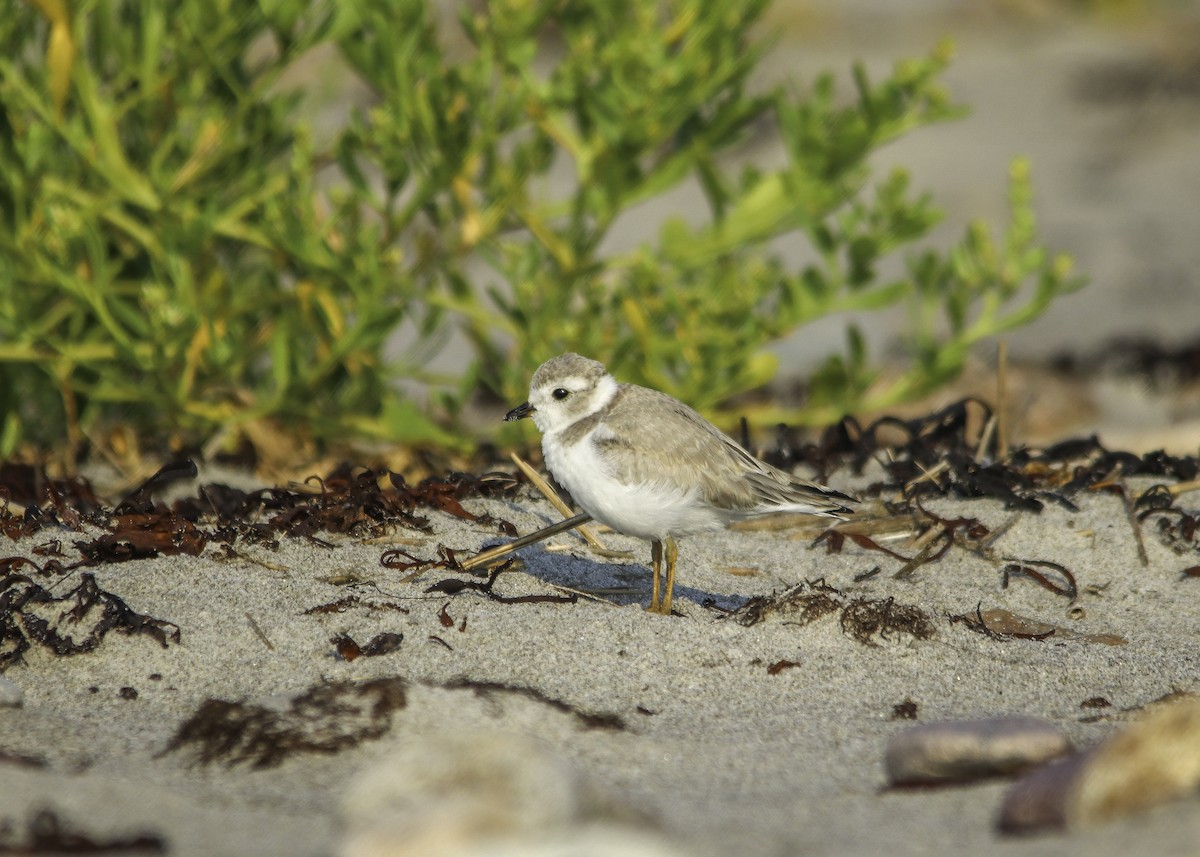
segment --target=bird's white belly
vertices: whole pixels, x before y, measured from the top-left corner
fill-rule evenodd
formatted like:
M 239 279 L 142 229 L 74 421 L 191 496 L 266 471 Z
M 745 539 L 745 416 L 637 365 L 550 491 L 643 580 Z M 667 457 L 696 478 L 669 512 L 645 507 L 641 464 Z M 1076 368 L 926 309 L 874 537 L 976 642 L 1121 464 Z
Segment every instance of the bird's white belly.
M 664 482 L 646 482 L 628 485 L 617 480 L 588 436 L 569 446 L 558 443 L 553 435 L 543 438 L 543 452 L 546 464 L 554 478 L 569 491 L 579 506 L 596 520 L 622 533 L 650 540 L 663 540 L 667 535 L 680 536 L 717 528 L 726 524 L 726 516 L 705 502 L 696 487 L 675 485 Z

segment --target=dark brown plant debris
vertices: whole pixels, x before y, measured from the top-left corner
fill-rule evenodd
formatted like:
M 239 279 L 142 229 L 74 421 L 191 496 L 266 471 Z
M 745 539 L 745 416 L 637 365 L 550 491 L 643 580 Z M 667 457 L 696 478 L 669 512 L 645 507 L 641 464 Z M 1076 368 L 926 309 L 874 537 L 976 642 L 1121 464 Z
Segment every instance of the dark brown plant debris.
M 360 683 L 342 682 L 318 685 L 293 698 L 286 709 L 280 710 L 251 703 L 214 699 L 205 700 L 191 717 L 181 724 L 161 755 L 177 751 L 188 753 L 193 763 L 205 765 L 221 763 L 229 767 L 246 764 L 258 769 L 276 767 L 292 756 L 312 753 L 333 754 L 383 736 L 391 727 L 393 714 L 406 706 L 406 682 L 397 676 Z
M 378 634 L 365 644 L 360 646 L 349 634 L 340 634 L 333 637 L 330 642 L 335 646 L 336 653 L 340 659 L 350 662 L 360 657 L 372 657 L 391 653 L 399 649 L 404 637 L 403 633 L 383 632 Z
M 142 634 L 150 636 L 164 647 L 180 641 L 180 629 L 174 623 L 137 613 L 115 594 L 101 589 L 92 574 L 84 573 L 77 587 L 58 597 L 23 574 L 10 574 L 0 579 L 0 672 L 19 659 L 35 642 L 64 657 L 94 650 L 110 631 L 119 631 L 127 635 Z
M 41 468 L 20 464 L 0 464 L 0 532 L 13 539 L 32 536 L 48 527 L 78 530 L 86 524 L 106 531 L 101 537 L 76 543 L 83 559 L 72 567 L 179 553 L 198 555 L 209 542 L 231 545 L 238 541 L 275 548 L 281 536 L 305 537 L 316 541 L 319 533 L 344 534 L 360 538 L 380 537 L 396 527 L 429 531 L 429 522 L 415 510 L 434 508 L 510 536 L 516 533 L 510 522 L 468 512 L 460 501 L 474 496 L 507 496 L 519 485 L 519 479 L 510 473 L 492 472 L 476 476 L 456 472 L 409 485 L 401 474 L 341 464 L 322 478 L 312 477 L 302 489 L 272 488 L 247 491 L 216 483 L 200 486 L 195 494 L 167 505 L 154 498 L 166 486 L 195 478 L 196 466 L 189 458 L 167 464 L 111 508 L 104 506 L 84 479 L 53 480 Z
M 1139 522 L 1152 522 L 1160 542 L 1179 556 L 1200 552 L 1200 511 L 1185 510 L 1172 504 L 1157 507 L 1141 512 L 1138 516 Z
M 1105 481 L 1135 476 L 1160 476 L 1178 481 L 1193 481 L 1200 473 L 1200 459 L 1194 456 L 1176 457 L 1158 451 L 1140 455 L 1106 449 L 1096 437 L 1067 440 L 1047 447 L 1017 449 L 999 459 L 994 435 L 980 453 L 981 428 L 992 416 L 992 407 L 977 398 L 965 398 L 927 416 L 907 420 L 884 416 L 865 426 L 850 416 L 827 429 L 815 443 L 797 443 L 788 429 L 781 429 L 774 448 L 764 451 L 763 457 L 771 463 L 785 468 L 801 462 L 812 468 L 821 483 L 844 465 L 860 474 L 868 462 L 877 461 L 889 477 L 864 489 L 867 497 L 900 495 L 908 501 L 927 496 L 967 498 L 988 497 L 1003 502 L 1008 508 L 1037 512 L 1049 501 L 1074 511 L 1072 496 Z
M 1011 522 L 993 530 L 974 517 L 945 518 L 922 507 L 918 501 L 912 499 L 908 504 L 908 515 L 890 515 L 884 519 L 864 518 L 832 526 L 820 533 L 814 541 L 813 546 L 825 544 L 829 554 L 841 553 L 847 540 L 866 550 L 877 551 L 902 562 L 901 567 L 892 574 L 892 578 L 906 578 L 926 564 L 939 561 L 954 546 L 976 553 L 985 554 L 990 546 L 1007 528 Z M 906 522 L 906 526 L 917 529 L 918 533 L 913 539 L 913 544 L 921 547 L 910 557 L 883 546 L 870 536 L 874 534 L 895 532 L 894 525 L 896 521 Z M 869 572 L 856 576 L 855 581 L 860 582 L 878 574 L 881 569 L 877 566 Z
M 914 605 L 897 604 L 892 597 L 882 599 L 855 599 L 845 606 L 840 619 L 842 631 L 864 645 L 879 646 L 874 638 L 885 640 L 899 634 L 907 634 L 918 640 L 926 640 L 934 637 L 934 626 L 927 613 Z
M 1021 576 L 1029 578 L 1050 591 L 1074 601 L 1078 594 L 1078 590 L 1075 577 L 1067 568 L 1055 562 L 1034 560 L 1023 560 L 1014 562 L 1010 562 L 1001 569 L 1001 588 L 1007 588 L 1012 577 Z M 1062 578 L 1061 582 L 1053 581 L 1038 569 L 1045 569 L 1055 572 Z
M 767 668 L 767 674 L 770 676 L 775 676 L 787 669 L 796 668 L 801 666 L 800 662 L 783 659 L 770 664 Z
M 1071 639 L 1106 645 L 1125 645 L 1128 641 L 1120 635 L 1101 633 L 1081 633 L 1065 627 L 1022 616 L 1002 608 L 983 610 L 978 606 L 974 613 L 948 617 L 951 624 L 962 624 L 972 631 L 998 640 L 1021 639 L 1038 641 Z
M 1091 378 L 1099 373 L 1135 375 L 1159 387 L 1187 384 L 1200 380 L 1200 338 L 1176 344 L 1165 344 L 1157 339 L 1142 337 L 1119 337 L 1098 348 L 1092 353 L 1079 355 L 1065 354 L 1054 358 L 1054 366 L 1061 371 Z M 1094 94 L 1110 97 L 1115 90 L 1102 76 L 1088 75 L 1088 83 Z M 1190 85 L 1194 88 L 1196 79 L 1193 74 Z M 1155 69 L 1160 75 L 1163 70 L 1155 65 Z
M 48 767 L 47 760 L 41 756 L 19 753 L 0 749 L 0 766 L 9 765 L 30 769 L 42 769 Z
M 902 702 L 893 705 L 889 719 L 893 721 L 900 720 L 918 720 L 919 704 L 909 697 L 906 697 Z
M 821 578 L 802 582 L 781 593 L 754 597 L 728 615 L 744 627 L 753 625 L 776 616 L 786 624 L 806 625 L 834 612 L 840 612 L 840 626 L 844 633 L 863 644 L 876 646 L 875 638 L 886 640 L 899 633 L 906 633 L 922 641 L 935 635 L 933 624 L 924 610 L 912 605 L 898 604 L 891 598 L 881 599 L 851 598 L 844 592 L 830 585 Z
M 31 855 L 97 854 L 165 854 L 169 851 L 167 839 L 156 833 L 141 833 L 125 838 L 102 839 L 75 829 L 61 819 L 55 810 L 42 808 L 33 812 L 26 822 L 27 832 L 23 837 L 7 824 L 0 828 L 0 854 Z
M 785 621 L 801 625 L 806 625 L 842 608 L 844 593 L 820 579 L 804 581 L 781 593 L 752 597 L 741 607 L 729 614 L 738 625 L 749 626 L 755 625 L 776 614 Z
M 1163 705 L 1168 705 L 1184 699 L 1200 699 L 1200 693 L 1173 687 L 1172 690 L 1148 701 L 1117 709 L 1109 701 L 1102 697 L 1094 697 L 1081 703 L 1081 707 L 1095 710 L 1097 713 L 1078 718 L 1080 723 L 1090 723 L 1111 720 L 1126 720 Z
M 369 599 L 355 594 L 351 594 L 327 603 L 311 607 L 303 611 L 303 615 L 319 615 L 341 613 L 354 608 L 363 608 L 369 611 L 392 611 L 404 614 L 411 613 L 409 608 L 394 601 Z
M 511 567 L 513 561 L 511 559 L 490 570 L 486 580 L 465 580 L 458 578 L 446 578 L 431 585 L 424 590 L 425 594 L 436 593 L 455 595 L 467 590 L 481 592 L 493 601 L 506 604 L 556 603 L 576 603 L 579 597 L 575 594 L 553 595 L 549 594 L 517 596 L 504 596 L 494 592 L 493 587 L 500 575 Z M 440 615 L 439 619 L 445 627 L 451 627 L 454 621 L 446 614 Z
M 619 715 L 609 712 L 589 712 L 564 701 L 547 696 L 541 691 L 533 687 L 459 678 L 443 684 L 433 686 L 448 690 L 470 690 L 480 697 L 490 699 L 499 694 L 520 696 L 547 706 L 557 711 L 572 715 L 583 728 L 622 731 L 627 728 L 623 720 Z

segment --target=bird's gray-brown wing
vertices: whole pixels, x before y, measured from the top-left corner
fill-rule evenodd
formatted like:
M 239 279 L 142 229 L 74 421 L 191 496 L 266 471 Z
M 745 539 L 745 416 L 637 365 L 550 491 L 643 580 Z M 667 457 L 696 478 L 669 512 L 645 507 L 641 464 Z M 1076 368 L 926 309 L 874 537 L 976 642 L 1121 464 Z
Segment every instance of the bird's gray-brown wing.
M 665 394 L 635 385 L 623 385 L 602 418 L 607 430 L 592 436 L 603 456 L 621 482 L 674 485 L 684 491 L 696 488 L 707 502 L 737 514 L 753 514 L 782 508 L 822 515 L 837 515 L 847 512 L 854 499 L 840 492 L 807 482 L 761 462 L 686 405 Z

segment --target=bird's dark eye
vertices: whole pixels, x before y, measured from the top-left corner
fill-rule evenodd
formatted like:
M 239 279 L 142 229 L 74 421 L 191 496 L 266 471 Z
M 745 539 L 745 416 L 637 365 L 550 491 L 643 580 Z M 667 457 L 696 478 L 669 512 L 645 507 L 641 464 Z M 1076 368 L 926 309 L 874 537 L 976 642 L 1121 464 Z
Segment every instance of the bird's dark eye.
M 551 393 L 554 399 L 561 401 L 569 397 L 570 391 L 563 388 L 557 388 Z

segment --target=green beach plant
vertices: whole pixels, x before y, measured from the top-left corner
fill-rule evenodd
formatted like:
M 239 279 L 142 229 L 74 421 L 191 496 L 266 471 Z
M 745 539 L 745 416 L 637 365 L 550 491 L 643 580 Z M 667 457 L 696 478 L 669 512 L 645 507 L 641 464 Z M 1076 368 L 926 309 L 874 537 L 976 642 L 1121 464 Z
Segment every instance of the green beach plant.
M 872 153 L 904 133 L 961 115 L 938 83 L 951 53 L 946 44 L 875 82 L 855 66 L 852 95 L 839 94 L 831 74 L 804 88 L 755 89 L 750 80 L 767 46 L 759 36 L 767 0 L 504 1 L 464 8 L 456 25 L 435 20 L 436 3 L 409 1 L 183 0 L 168 7 L 150 0 L 19 3 L 0 23 L 0 448 L 78 439 L 99 423 L 118 420 L 189 442 L 234 435 L 256 420 L 272 421 L 329 441 L 352 436 L 459 447 L 471 442 L 460 408 L 480 391 L 519 401 L 535 365 L 555 352 L 575 350 L 604 361 L 623 378 L 657 386 L 721 420 L 732 397 L 770 381 L 777 368 L 765 347 L 829 314 L 909 308 L 906 371 L 884 384 L 860 334 L 849 327 L 847 353 L 832 356 L 812 380 L 806 409 L 761 415 L 813 423 L 916 396 L 955 376 L 974 344 L 1030 320 L 1079 282 L 1036 241 L 1027 164 L 1013 166 L 1011 224 L 999 239 L 980 223 L 946 253 L 918 245 L 940 216 L 899 170 L 877 179 L 867 164 Z M 286 76 L 319 63 L 370 91 L 370 103 L 333 127 L 312 127 L 310 105 Z M 436 377 L 425 369 L 429 356 L 457 329 L 472 349 L 471 366 L 457 378 Z M 685 186 L 699 187 L 704 205 L 661 223 L 645 222 L 645 203 Z M 780 167 L 732 167 L 748 138 L 777 134 L 786 157 Z M 779 242 L 802 242 L 814 261 L 788 267 Z M 428 404 L 397 388 L 396 379 L 416 380 L 435 394 Z M 622 228 L 645 223 L 646 235 L 630 249 L 613 239 Z M 897 254 L 906 257 L 905 274 L 883 279 L 880 265 Z

